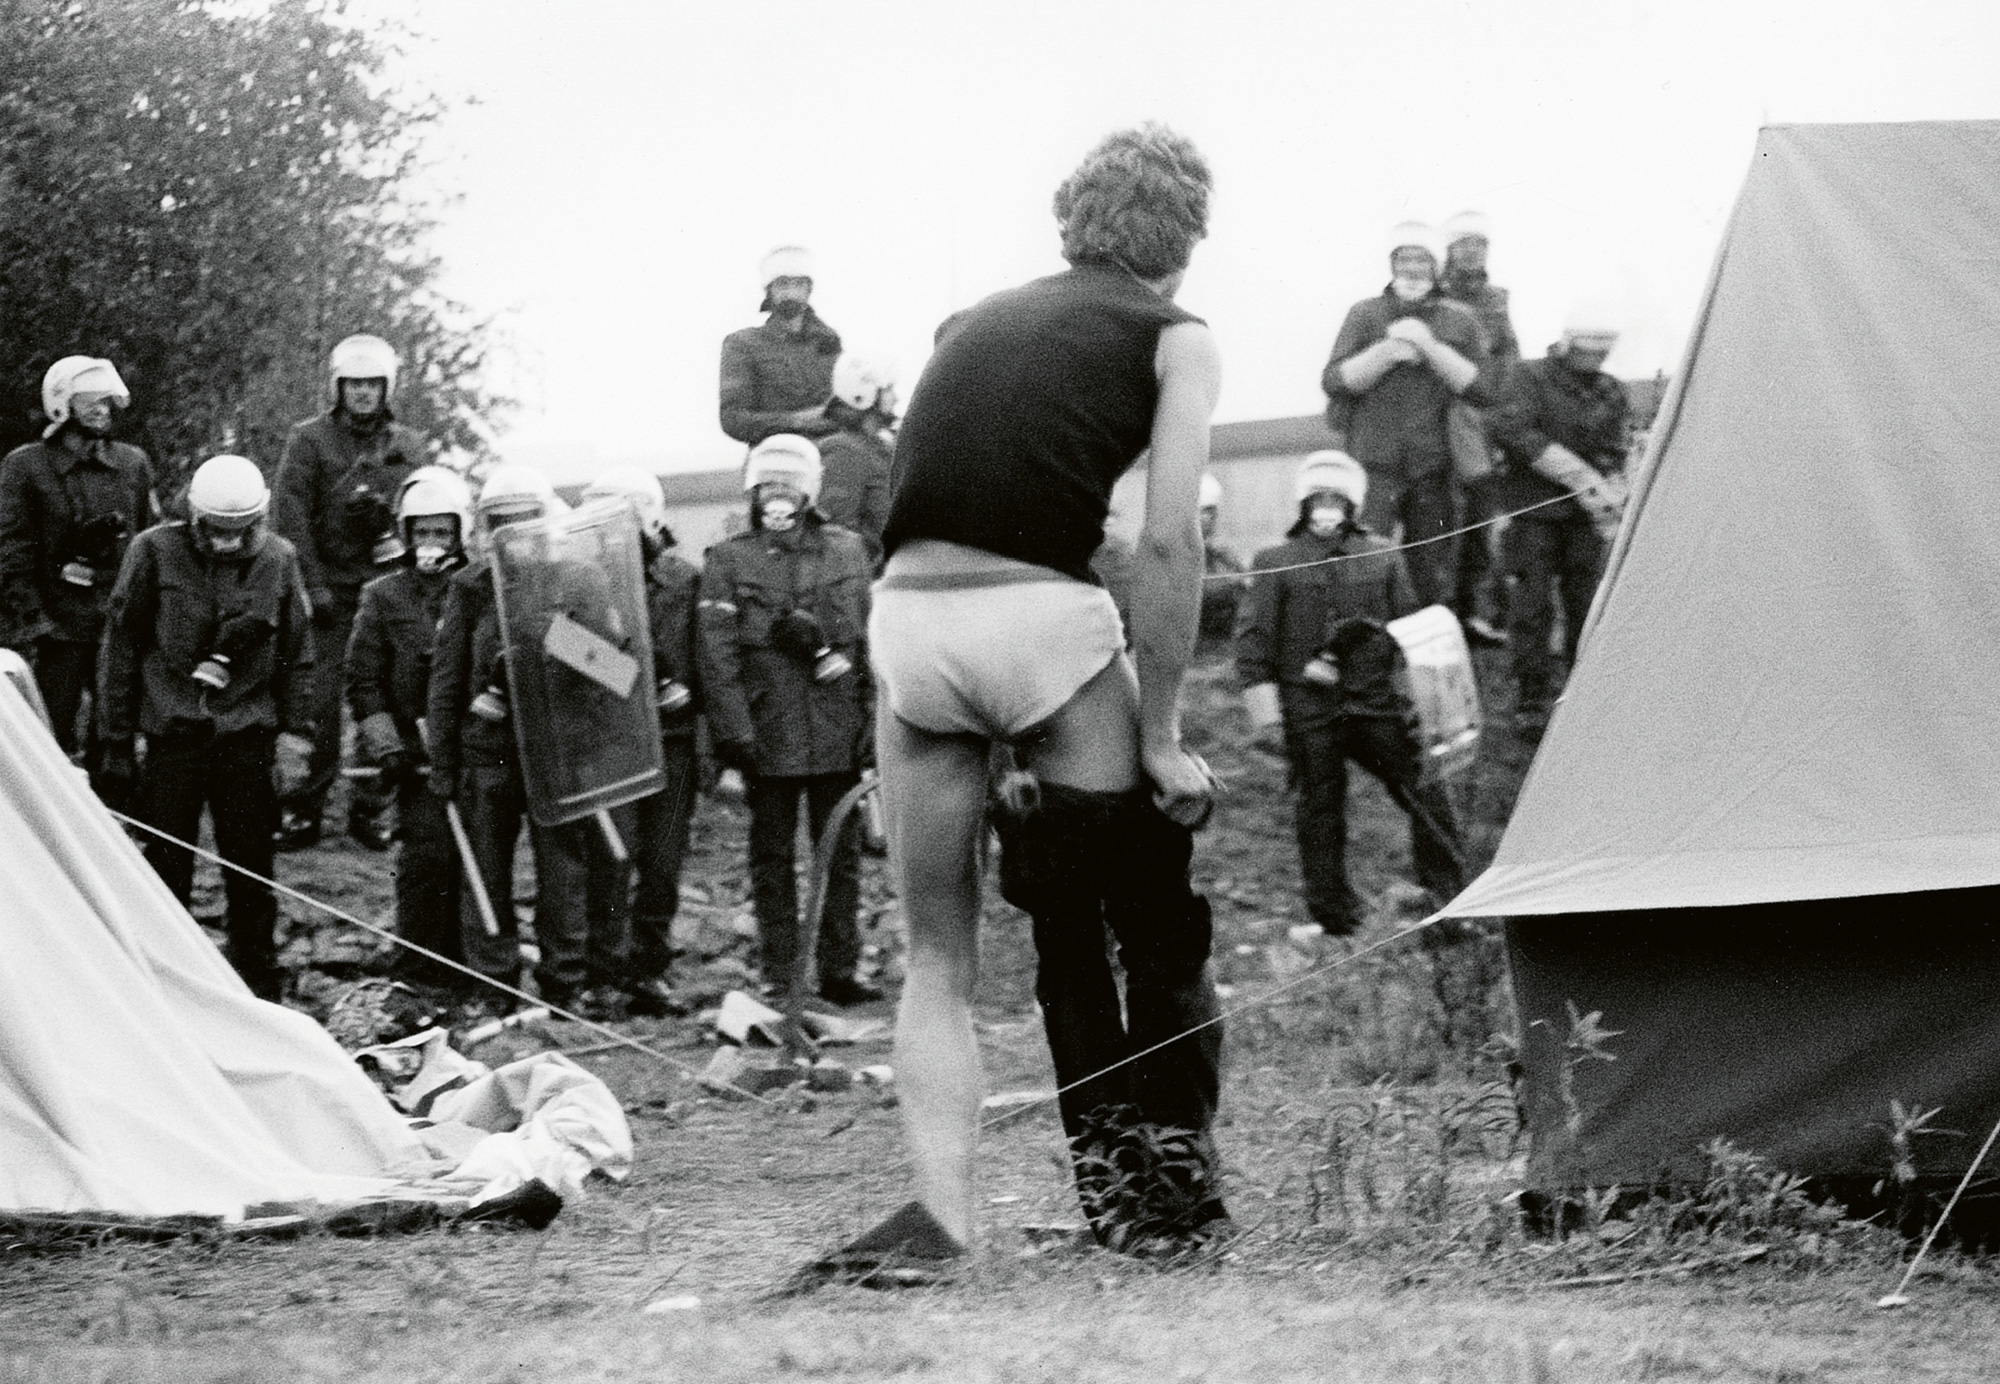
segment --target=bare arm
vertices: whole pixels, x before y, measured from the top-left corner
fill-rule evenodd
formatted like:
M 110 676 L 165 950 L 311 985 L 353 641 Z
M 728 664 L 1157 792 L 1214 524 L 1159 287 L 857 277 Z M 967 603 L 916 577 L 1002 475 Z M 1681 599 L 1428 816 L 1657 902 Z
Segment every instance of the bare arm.
M 1181 323 L 1162 331 L 1155 360 L 1160 386 L 1151 435 L 1151 459 L 1144 520 L 1133 561 L 1131 630 L 1140 695 L 1141 759 L 1170 813 L 1181 802 L 1205 803 L 1209 780 L 1179 747 L 1178 701 L 1181 682 L 1196 643 L 1204 556 L 1198 512 L 1199 478 L 1208 460 L 1210 422 L 1220 390 L 1220 358 L 1211 332 L 1200 323 Z

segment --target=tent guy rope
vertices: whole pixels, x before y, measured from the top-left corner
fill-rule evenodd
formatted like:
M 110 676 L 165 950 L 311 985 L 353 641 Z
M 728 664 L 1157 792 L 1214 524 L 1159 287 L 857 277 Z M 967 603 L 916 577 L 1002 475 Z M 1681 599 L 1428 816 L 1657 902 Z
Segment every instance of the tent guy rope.
M 692 1067 L 647 1044 L 475 970 L 281 882 L 248 869 L 198 845 L 190 843 L 114 809 L 105 809 L 117 821 L 138 829 L 316 909 L 485 984 L 512 997 L 543 1008 L 560 1017 L 613 1040 L 616 1045 L 631 1048 L 677 1071 L 685 1079 L 698 1081 L 700 1074 Z M 767 1105 L 775 1103 L 760 1095 L 744 1091 L 745 1096 Z
M 1238 581 L 1367 558 L 1377 558 L 1393 553 L 1403 552 L 1477 531 L 1547 507 L 1571 501 L 1574 497 L 1566 493 L 1515 510 L 1435 535 L 1364 553 L 1344 553 L 1305 562 L 1276 567 L 1248 569 L 1244 571 L 1208 574 L 1203 577 L 1204 582 Z

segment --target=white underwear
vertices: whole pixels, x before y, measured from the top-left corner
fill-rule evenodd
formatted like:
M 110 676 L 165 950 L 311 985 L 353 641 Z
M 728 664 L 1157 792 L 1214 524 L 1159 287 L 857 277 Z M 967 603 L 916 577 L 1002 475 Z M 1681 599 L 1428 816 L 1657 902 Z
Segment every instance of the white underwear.
M 869 657 L 889 707 L 900 720 L 928 732 L 1011 740 L 1049 719 L 1124 650 L 1124 632 L 1115 604 L 1107 591 L 1048 569 L 948 544 L 928 542 L 898 551 L 875 586 L 869 626 Z

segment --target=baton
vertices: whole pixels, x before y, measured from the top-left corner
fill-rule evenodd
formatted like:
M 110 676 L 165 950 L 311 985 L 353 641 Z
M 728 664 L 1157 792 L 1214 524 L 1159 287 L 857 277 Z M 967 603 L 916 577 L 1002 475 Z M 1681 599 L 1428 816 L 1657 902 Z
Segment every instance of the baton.
M 447 819 L 487 936 L 499 937 L 501 932 L 490 896 L 487 891 L 456 803 L 448 799 L 445 804 Z
M 617 865 L 625 865 L 629 860 L 629 852 L 616 828 L 608 809 L 600 809 L 593 814 L 601 831 L 608 849 Z
M 445 803 L 447 820 L 487 936 L 498 937 L 501 933 L 495 912 L 455 801 L 447 797 Z M 430 751 L 427 718 L 419 717 L 416 722 L 420 740 L 428 755 Z M 427 766 L 422 772 L 429 773 Z

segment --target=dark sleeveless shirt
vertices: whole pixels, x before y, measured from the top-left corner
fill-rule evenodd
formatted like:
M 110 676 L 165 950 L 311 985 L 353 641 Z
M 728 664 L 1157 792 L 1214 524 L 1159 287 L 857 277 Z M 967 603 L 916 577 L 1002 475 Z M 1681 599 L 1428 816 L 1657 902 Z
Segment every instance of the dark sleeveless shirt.
M 1197 320 L 1117 266 L 1088 264 L 992 296 L 950 318 L 939 329 L 937 346 L 913 393 L 895 448 L 890 515 L 882 541 L 887 555 L 912 539 L 946 540 L 1054 569 L 1084 581 L 1093 581 L 1088 562 L 1101 540 L 1113 485 L 1149 445 L 1158 392 L 1155 364 L 1159 333 L 1165 326 Z

